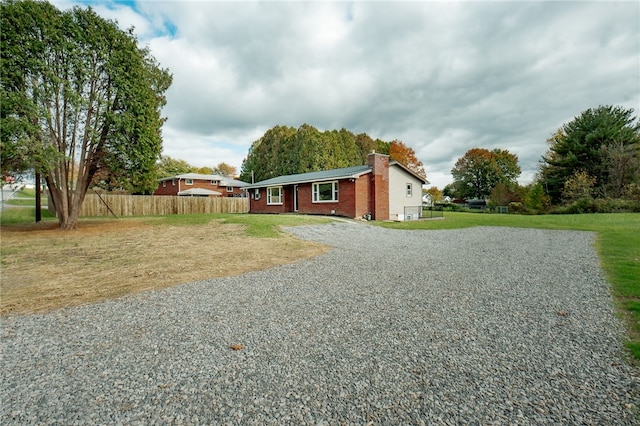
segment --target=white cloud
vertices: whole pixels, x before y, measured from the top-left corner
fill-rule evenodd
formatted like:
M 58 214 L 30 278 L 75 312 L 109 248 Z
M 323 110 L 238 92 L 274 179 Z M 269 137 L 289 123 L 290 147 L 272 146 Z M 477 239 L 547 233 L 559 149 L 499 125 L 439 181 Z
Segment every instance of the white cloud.
M 148 44 L 159 62 L 174 74 L 174 82 L 167 95 L 164 153 L 198 165 L 214 165 L 224 161 L 239 167 L 252 142 L 274 125 L 298 126 L 306 122 L 320 129 L 344 128 L 386 140 L 399 139 L 415 149 L 433 184 L 442 187 L 451 181 L 450 168 L 471 147 L 507 149 L 519 156 L 524 181 L 531 179 L 546 148 L 546 138 L 561 125 L 588 108 L 604 104 L 638 108 L 640 101 L 640 5 L 631 2 L 224 2 L 139 1 L 133 8 L 109 2 L 91 2 L 93 8 L 105 17 L 117 19 L 123 27 L 134 25 L 142 43 Z

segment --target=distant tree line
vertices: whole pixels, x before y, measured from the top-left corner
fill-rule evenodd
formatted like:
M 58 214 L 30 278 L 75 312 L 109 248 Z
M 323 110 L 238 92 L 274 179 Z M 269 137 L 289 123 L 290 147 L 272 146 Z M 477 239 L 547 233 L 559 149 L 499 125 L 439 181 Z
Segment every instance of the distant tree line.
M 470 150 L 457 161 L 452 171 L 454 182 L 443 188 L 443 194 L 455 198 L 468 199 L 473 198 L 489 200 L 491 205 L 510 205 L 517 210 L 533 213 L 538 212 L 564 212 L 569 213 L 623 211 L 640 211 L 640 124 L 632 109 L 626 109 L 616 106 L 601 106 L 594 109 L 588 109 L 555 131 L 548 140 L 549 150 L 541 159 L 539 172 L 534 182 L 526 186 L 518 186 L 517 179 L 520 174 L 517 156 L 505 150 L 476 148 Z
M 259 181 L 279 176 L 361 165 L 366 164 L 368 155 L 373 151 L 390 156 L 390 160 L 394 160 L 404 165 L 420 176 L 427 178 L 422 163 L 417 159 L 414 150 L 397 140 L 386 142 L 379 139 L 374 139 L 365 133 L 357 134 L 345 129 L 320 131 L 311 125 L 304 124 L 298 128 L 283 126 L 276 126 L 270 129 L 259 139 L 253 142 L 241 168 L 240 179 L 248 182 Z
M 193 166 L 184 160 L 171 158 L 173 157 L 163 155 L 157 163 L 156 166 L 156 174 L 158 179 L 189 173 L 194 173 L 235 177 L 237 173 L 236 168 L 224 162 L 219 163 L 217 166 L 211 167 L 204 166 L 202 167 Z

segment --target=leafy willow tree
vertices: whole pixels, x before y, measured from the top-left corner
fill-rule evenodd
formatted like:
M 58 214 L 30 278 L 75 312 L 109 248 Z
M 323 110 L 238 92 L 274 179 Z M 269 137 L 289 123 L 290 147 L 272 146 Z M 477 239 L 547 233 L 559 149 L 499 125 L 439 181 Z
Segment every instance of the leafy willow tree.
M 310 125 L 304 124 L 297 129 L 285 126 L 276 126 L 269 130 L 259 139 L 253 143 L 242 165 L 240 176 L 242 180 L 250 182 L 263 180 L 278 176 L 347 167 L 366 164 L 368 155 L 373 151 L 387 155 L 424 177 L 426 177 L 422 164 L 415 156 L 415 152 L 400 141 L 385 142 L 378 139 L 374 140 L 364 133 L 356 135 L 346 129 L 326 131 L 322 132 Z
M 466 152 L 463 157 L 459 158 L 451 172 L 454 177 L 455 197 L 483 199 L 488 197 L 496 186 L 501 183 L 508 187 L 517 186 L 517 178 L 521 172 L 517 156 L 507 150 L 495 149 L 490 151 L 482 148 L 473 148 Z
M 615 198 L 624 197 L 629 188 L 640 179 L 640 122 L 633 115 L 633 109 L 625 109 L 618 106 L 601 106 L 594 109 L 588 109 L 560 128 L 548 139 L 549 150 L 543 158 L 539 180 L 551 198 L 553 205 L 562 202 L 566 182 L 572 180 L 569 186 L 574 185 L 576 175 L 584 180 L 593 181 L 592 193 L 595 198 L 608 197 Z
M 91 183 L 145 192 L 156 186 L 154 168 L 161 151 L 161 127 L 164 121 L 159 112 L 165 103 L 164 93 L 171 84 L 171 75 L 159 66 L 148 50 L 139 48 L 132 31 L 122 32 L 114 22 L 99 17 L 93 10 L 76 7 L 69 11 L 60 11 L 45 1 L 7 1 L 1 2 L 1 98 L 0 117 L 2 121 L 0 137 L 3 169 L 15 172 L 34 169 L 45 177 L 61 228 L 72 229 L 76 227 L 80 208 Z

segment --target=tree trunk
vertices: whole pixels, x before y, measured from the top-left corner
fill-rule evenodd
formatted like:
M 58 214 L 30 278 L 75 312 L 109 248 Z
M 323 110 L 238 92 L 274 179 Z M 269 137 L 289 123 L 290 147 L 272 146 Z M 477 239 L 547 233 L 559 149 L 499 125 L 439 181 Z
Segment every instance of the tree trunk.
M 41 213 L 42 215 L 41 208 L 41 176 L 39 172 L 35 172 L 35 187 L 36 191 L 35 196 L 35 221 L 36 223 L 41 221 Z

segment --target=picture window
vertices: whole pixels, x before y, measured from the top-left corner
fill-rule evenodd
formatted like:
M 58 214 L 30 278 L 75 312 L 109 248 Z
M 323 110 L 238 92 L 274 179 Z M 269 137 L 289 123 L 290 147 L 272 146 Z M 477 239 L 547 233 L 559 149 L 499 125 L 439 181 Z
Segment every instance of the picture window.
M 312 195 L 314 203 L 327 202 L 338 202 L 338 181 L 333 181 L 330 182 L 313 183 L 312 188 Z

